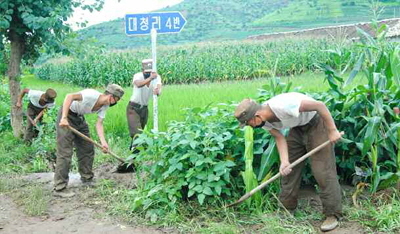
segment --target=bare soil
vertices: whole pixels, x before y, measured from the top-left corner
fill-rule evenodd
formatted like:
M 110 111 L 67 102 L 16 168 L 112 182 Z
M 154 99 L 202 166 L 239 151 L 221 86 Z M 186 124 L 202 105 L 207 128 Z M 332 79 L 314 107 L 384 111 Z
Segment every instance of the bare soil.
M 23 207 L 19 207 L 13 200 L 9 194 L 0 194 L 0 233 L 20 234 L 61 234 L 68 233 L 97 234 L 99 233 L 103 234 L 144 233 L 171 233 L 171 230 L 167 231 L 149 227 L 137 227 L 119 222 L 114 218 L 106 215 L 104 210 L 94 198 L 96 193 L 93 188 L 84 187 L 81 182 L 79 174 L 70 174 L 70 178 L 68 190 L 76 193 L 75 197 L 67 198 L 62 198 L 51 196 L 48 209 L 44 216 L 36 217 L 32 217 L 23 213 Z M 111 173 L 114 166 L 106 165 L 96 170 L 95 174 L 98 179 L 104 178 L 113 180 L 128 187 L 134 187 L 134 173 L 121 174 Z M 36 183 L 41 184 L 46 191 L 51 192 L 53 185 L 53 179 L 54 173 L 34 173 L 21 178 L 28 183 Z
M 23 211 L 23 207 L 18 206 L 9 194 L 0 194 L 0 234 L 6 233 L 15 234 L 21 233 L 44 234 L 85 233 L 83 234 L 111 233 L 115 234 L 124 233 L 173 233 L 177 231 L 169 229 L 160 229 L 149 227 L 145 227 L 133 226 L 119 221 L 114 217 L 108 216 L 101 204 L 101 201 L 96 200 L 96 191 L 92 188 L 83 187 L 78 174 L 70 174 L 70 178 L 68 189 L 76 193 L 75 197 L 69 198 L 61 198 L 51 196 L 48 209 L 44 215 L 37 217 L 28 216 Z M 135 188 L 136 182 L 136 178 L 134 173 L 129 173 L 123 174 L 113 173 L 115 166 L 111 165 L 103 165 L 95 170 L 95 176 L 97 180 L 104 179 L 109 179 L 128 188 Z M 322 208 L 321 201 L 314 188 L 310 187 L 306 187 L 301 189 L 299 200 L 299 209 L 308 208 L 322 212 Z M 51 192 L 53 185 L 53 173 L 36 173 L 21 177 L 26 184 L 34 183 L 41 184 L 46 191 Z M 366 233 L 360 224 L 348 221 L 344 218 L 340 223 L 340 226 L 331 232 L 323 232 L 329 234 L 359 234 Z M 310 221 L 317 233 L 324 233 L 319 231 L 322 220 Z M 351 194 L 351 188 L 347 186 L 348 194 Z

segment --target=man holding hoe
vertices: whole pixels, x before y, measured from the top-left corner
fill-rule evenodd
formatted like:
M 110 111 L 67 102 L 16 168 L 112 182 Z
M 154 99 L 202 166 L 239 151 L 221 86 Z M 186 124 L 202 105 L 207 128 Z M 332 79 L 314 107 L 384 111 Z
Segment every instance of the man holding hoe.
M 38 123 L 42 121 L 42 117 L 44 112 L 47 108 L 54 108 L 54 101 L 57 95 L 56 91 L 50 88 L 45 91 L 45 92 L 37 90 L 33 90 L 25 88 L 21 92 L 16 103 L 16 107 L 21 108 L 22 106 L 22 100 L 26 93 L 28 95 L 29 101 L 26 114 L 28 119 L 28 125 L 26 128 L 24 136 L 24 140 L 29 143 L 32 139 L 38 135 L 38 130 L 33 127 Z
M 103 121 L 105 117 L 107 109 L 111 106 L 115 105 L 122 97 L 124 93 L 123 89 L 119 85 L 113 84 L 109 84 L 103 94 L 93 89 L 86 89 L 76 93 L 68 94 L 65 98 L 63 105 L 58 114 L 57 123 L 57 153 L 56 166 L 54 178 L 54 195 L 62 197 L 71 197 L 75 194 L 66 190 L 69 178 L 69 173 L 74 145 L 78 159 L 78 169 L 83 183 L 89 185 L 93 184 L 93 180 L 94 174 L 92 170 L 94 158 L 94 145 L 90 142 L 83 139 L 72 131 L 71 127 L 90 138 L 89 128 L 83 115 L 93 113 L 97 113 L 98 116 L 96 124 L 96 129 L 104 152 L 107 152 L 109 147 L 104 135 Z
M 263 128 L 269 131 L 275 139 L 280 157 L 281 164 L 279 170 L 282 176 L 281 181 L 281 192 L 279 198 L 285 208 L 292 211 L 297 207 L 297 203 L 301 180 L 301 171 L 305 164 L 305 160 L 290 170 L 289 165 L 306 153 L 328 140 L 332 143 L 323 148 L 310 158 L 312 172 L 320 188 L 320 196 L 323 207 L 323 212 L 326 218 L 321 227 L 321 231 L 329 231 L 335 229 L 338 225 L 338 219 L 342 214 L 342 202 L 341 191 L 337 176 L 335 160 L 334 148 L 333 144 L 341 139 L 341 135 L 338 131 L 331 115 L 329 111 L 323 102 L 317 101 L 303 94 L 294 92 L 281 94 L 274 97 L 261 104 L 256 103 L 253 99 L 244 99 L 236 108 L 234 115 L 242 125 L 248 125 L 255 128 Z M 279 130 L 290 128 L 289 134 L 286 138 Z

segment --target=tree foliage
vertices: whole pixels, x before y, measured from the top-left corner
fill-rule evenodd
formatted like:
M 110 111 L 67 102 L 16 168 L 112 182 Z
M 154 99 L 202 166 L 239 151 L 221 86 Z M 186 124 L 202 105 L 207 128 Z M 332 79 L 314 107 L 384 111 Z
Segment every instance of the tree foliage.
M 44 45 L 50 48 L 59 50 L 66 51 L 61 42 L 67 33 L 71 31 L 69 26 L 65 21 L 73 15 L 74 8 L 82 8 L 90 11 L 99 10 L 103 7 L 104 0 L 95 0 L 92 5 L 84 4 L 84 0 L 51 0 L 47 1 L 27 0 L 2 0 L 0 4 L 0 48 L 3 48 L 4 38 L 9 41 L 14 41 L 16 36 L 25 43 L 25 47 L 24 54 L 24 58 L 28 58 L 36 56 L 40 47 Z
M 82 0 L 2 0 L 0 3 L 0 49 L 4 49 L 4 43 L 10 43 L 10 52 L 8 68 L 9 86 L 11 101 L 11 114 L 12 124 L 15 136 L 20 136 L 22 132 L 22 112 L 20 108 L 15 107 L 20 89 L 19 77 L 21 60 L 25 60 L 29 63 L 37 58 L 40 49 L 44 47 L 58 51 L 62 51 L 66 52 L 67 50 L 61 43 L 65 36 L 71 31 L 70 27 L 66 22 L 69 17 L 71 17 L 75 8 L 81 8 L 91 11 L 101 9 L 105 0 L 93 0 L 91 4 L 87 4 Z

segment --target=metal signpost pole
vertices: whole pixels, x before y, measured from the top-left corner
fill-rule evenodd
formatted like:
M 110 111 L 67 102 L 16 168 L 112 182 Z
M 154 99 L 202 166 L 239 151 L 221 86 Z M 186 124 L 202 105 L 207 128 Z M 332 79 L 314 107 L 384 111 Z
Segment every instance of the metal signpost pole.
M 153 63 L 152 70 L 153 72 L 157 72 L 157 64 L 156 45 L 157 33 L 156 29 L 153 28 L 151 31 L 151 37 L 152 51 L 152 55 Z M 157 94 L 153 94 L 153 130 L 157 132 L 158 130 L 158 96 Z M 157 87 L 157 79 L 156 79 L 152 81 L 153 83 L 153 87 Z

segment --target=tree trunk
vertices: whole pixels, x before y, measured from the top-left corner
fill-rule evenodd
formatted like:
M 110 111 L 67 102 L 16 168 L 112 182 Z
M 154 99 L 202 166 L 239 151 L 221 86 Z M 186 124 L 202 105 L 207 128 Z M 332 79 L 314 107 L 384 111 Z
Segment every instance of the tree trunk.
M 11 125 L 13 129 L 13 133 L 15 137 L 21 137 L 23 134 L 23 117 L 22 108 L 17 108 L 16 105 L 20 91 L 20 67 L 22 56 L 24 52 L 25 42 L 14 30 L 10 30 L 9 37 L 11 44 L 10 56 L 10 60 L 7 73 L 9 78 L 9 89 L 11 100 Z

